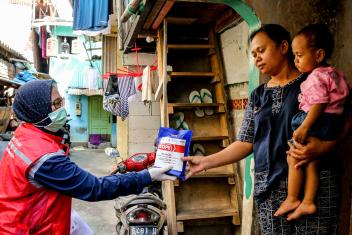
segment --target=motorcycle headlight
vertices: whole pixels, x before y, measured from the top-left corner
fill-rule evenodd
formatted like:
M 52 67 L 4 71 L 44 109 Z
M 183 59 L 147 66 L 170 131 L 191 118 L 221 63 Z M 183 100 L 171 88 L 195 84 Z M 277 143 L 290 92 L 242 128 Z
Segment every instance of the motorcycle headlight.
M 140 207 L 142 208 L 137 208 L 137 209 L 127 214 L 127 218 L 128 222 L 132 223 L 136 223 L 145 224 L 155 223 L 159 220 L 160 216 L 155 212 L 147 208 L 144 208 Z

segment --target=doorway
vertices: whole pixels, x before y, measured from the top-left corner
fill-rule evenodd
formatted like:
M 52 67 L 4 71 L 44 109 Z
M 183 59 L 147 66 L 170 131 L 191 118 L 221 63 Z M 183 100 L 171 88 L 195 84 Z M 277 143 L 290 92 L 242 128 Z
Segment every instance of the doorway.
M 103 104 L 103 97 L 101 96 L 92 96 L 88 97 L 88 119 L 89 137 L 92 135 L 100 135 L 103 142 L 111 142 L 111 132 L 112 126 L 111 128 L 112 119 L 111 114 L 105 111 L 102 106 Z

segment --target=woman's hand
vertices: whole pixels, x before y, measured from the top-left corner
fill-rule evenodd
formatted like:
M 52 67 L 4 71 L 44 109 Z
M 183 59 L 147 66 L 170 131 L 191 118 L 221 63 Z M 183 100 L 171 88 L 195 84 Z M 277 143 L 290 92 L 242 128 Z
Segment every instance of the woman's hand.
M 305 145 L 300 144 L 296 142 L 294 145 L 292 143 L 288 142 L 290 148 L 286 153 L 290 156 L 300 161 L 295 165 L 296 169 L 307 163 L 311 161 L 316 159 L 318 157 L 327 153 L 332 150 L 336 143 L 336 141 L 323 141 L 319 139 L 312 137 L 308 137 Z
M 187 157 L 182 157 L 182 160 L 187 162 L 188 171 L 186 175 L 186 179 L 187 179 L 196 174 L 205 170 L 204 161 L 205 157 L 201 156 L 197 157 L 198 156 L 189 156 Z

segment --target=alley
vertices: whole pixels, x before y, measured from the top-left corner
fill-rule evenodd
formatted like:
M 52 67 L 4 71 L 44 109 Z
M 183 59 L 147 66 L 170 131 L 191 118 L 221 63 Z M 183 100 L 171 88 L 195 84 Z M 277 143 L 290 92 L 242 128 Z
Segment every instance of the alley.
M 73 199 L 73 207 L 77 212 L 88 224 L 96 235 L 110 235 L 115 234 L 115 222 L 114 201 L 88 202 L 76 199 Z M 86 149 L 81 151 L 73 150 L 71 152 L 71 160 L 77 164 L 84 169 L 99 177 L 107 175 L 111 167 L 112 161 L 110 158 L 105 155 L 104 150 L 96 150 Z

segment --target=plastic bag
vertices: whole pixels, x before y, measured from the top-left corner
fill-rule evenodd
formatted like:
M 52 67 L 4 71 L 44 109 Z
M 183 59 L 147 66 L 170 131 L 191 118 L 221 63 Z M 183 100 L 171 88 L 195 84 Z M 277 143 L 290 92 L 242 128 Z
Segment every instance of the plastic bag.
M 159 130 L 158 139 L 158 147 L 156 155 L 156 158 L 154 166 L 157 167 L 163 167 L 168 165 L 172 165 L 174 167 L 169 171 L 165 174 L 176 176 L 182 180 L 186 180 L 185 179 L 186 162 L 181 161 L 181 157 L 190 155 L 189 154 L 190 145 L 192 137 L 192 130 L 177 130 L 170 128 L 161 127 Z

